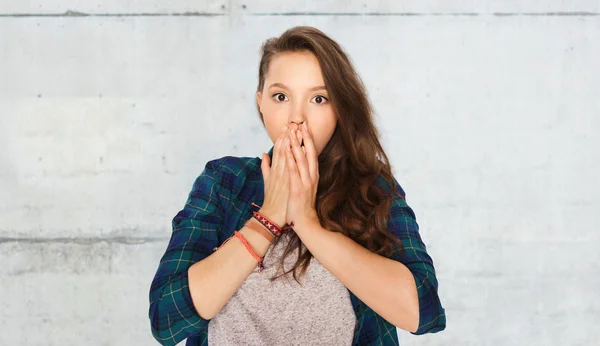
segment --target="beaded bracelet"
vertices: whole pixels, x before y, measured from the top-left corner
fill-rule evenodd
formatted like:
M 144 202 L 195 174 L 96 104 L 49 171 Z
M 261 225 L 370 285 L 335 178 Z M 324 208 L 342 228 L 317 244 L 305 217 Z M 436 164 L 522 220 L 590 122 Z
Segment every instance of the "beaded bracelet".
M 278 225 L 269 219 L 264 215 L 257 211 L 253 211 L 253 217 L 263 224 L 270 232 L 274 234 L 278 237 L 283 233 L 293 230 L 294 222 L 289 225 L 284 226 L 283 228 L 278 226 Z M 256 207 L 261 208 L 257 204 L 253 202 L 252 205 Z

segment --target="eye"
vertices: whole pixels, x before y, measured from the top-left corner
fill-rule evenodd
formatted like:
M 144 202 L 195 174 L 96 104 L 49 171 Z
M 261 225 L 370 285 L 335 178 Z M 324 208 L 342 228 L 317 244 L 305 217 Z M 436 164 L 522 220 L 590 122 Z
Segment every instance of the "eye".
M 328 100 L 326 97 L 325 97 L 321 95 L 318 95 L 314 97 L 313 100 L 318 100 L 320 101 L 315 103 L 319 104 L 323 104 L 329 101 Z
M 271 96 L 273 97 L 278 96 L 276 97 L 276 101 L 282 102 L 286 101 L 287 96 L 285 94 L 281 93 L 276 93 Z M 282 98 L 281 96 L 283 96 L 283 100 Z

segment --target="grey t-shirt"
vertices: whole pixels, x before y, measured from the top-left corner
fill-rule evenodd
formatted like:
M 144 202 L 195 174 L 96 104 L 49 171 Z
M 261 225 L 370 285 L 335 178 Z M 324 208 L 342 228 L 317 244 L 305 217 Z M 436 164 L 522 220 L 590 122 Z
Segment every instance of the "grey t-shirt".
M 282 235 L 279 243 L 271 246 L 266 253 L 264 263 L 265 267 L 261 274 L 255 269 L 217 315 L 212 318 L 208 327 L 208 345 L 351 345 L 357 322 L 347 288 L 313 257 L 305 274 L 299 276 L 300 285 L 293 279 L 292 272 L 271 282 L 268 278 L 282 274 L 279 263 L 291 234 L 287 233 Z M 287 271 L 292 268 L 297 258 L 297 249 L 286 257 L 284 266 Z

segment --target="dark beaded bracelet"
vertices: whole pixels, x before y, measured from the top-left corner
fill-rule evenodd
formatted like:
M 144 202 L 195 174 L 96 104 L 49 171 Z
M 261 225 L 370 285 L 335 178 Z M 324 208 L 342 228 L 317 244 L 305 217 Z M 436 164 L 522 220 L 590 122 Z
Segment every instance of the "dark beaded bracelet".
M 266 227 L 271 233 L 278 237 L 282 234 L 291 230 L 294 224 L 293 222 L 289 225 L 285 225 L 284 228 L 280 227 L 258 211 L 253 211 L 253 217 Z M 251 203 L 256 207 L 260 207 L 256 203 Z

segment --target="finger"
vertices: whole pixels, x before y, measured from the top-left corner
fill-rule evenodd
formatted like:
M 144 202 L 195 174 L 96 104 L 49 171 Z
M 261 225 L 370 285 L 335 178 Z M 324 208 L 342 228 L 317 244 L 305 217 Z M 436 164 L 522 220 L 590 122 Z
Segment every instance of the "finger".
M 263 179 L 265 182 L 268 181 L 269 177 L 270 165 L 270 159 L 268 154 L 262 153 L 262 157 L 261 168 L 263 176 Z
M 280 148 L 281 148 L 283 140 L 284 140 L 288 129 L 286 125 L 283 125 L 281 129 L 281 133 L 277 139 L 274 146 L 272 160 L 270 161 L 272 164 L 271 168 L 275 168 L 280 165 L 281 160 L 279 159 L 282 155 Z
M 297 180 L 293 178 L 298 178 L 298 169 L 296 163 L 294 159 L 294 156 L 290 147 L 289 146 L 286 150 L 286 158 L 288 166 L 289 173 L 290 179 L 290 184 L 294 186 L 295 186 L 295 182 Z
M 279 166 L 278 172 L 282 173 L 285 169 L 286 165 L 286 148 L 291 146 L 290 140 L 291 130 L 295 128 L 295 124 L 291 124 L 287 129 L 284 134 L 284 137 L 280 146 L 279 151 L 280 154 L 278 158 L 279 162 L 278 163 L 278 168 Z
M 310 174 L 308 170 L 308 163 L 306 158 L 302 151 L 298 137 L 297 133 L 293 130 L 291 138 L 293 158 L 294 158 L 295 162 L 301 178 L 304 182 L 310 184 L 311 180 Z
M 289 149 L 290 145 L 289 132 L 287 136 L 283 139 L 282 144 L 280 148 L 280 155 L 278 158 L 279 162 L 278 167 L 278 172 L 281 176 L 288 167 L 286 150 Z
M 306 122 L 304 122 L 302 126 L 302 131 L 304 142 L 304 146 L 306 153 L 306 158 L 308 162 L 308 170 L 313 181 L 317 179 L 318 173 L 318 157 L 317 152 L 312 134 Z

